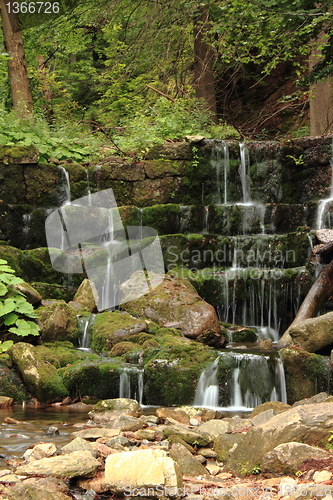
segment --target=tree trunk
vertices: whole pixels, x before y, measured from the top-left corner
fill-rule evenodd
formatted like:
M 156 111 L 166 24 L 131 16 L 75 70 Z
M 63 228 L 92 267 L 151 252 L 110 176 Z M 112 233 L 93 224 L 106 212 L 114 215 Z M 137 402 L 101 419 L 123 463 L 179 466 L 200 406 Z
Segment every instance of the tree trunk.
M 313 84 L 310 88 L 310 132 L 311 136 L 318 136 L 333 132 L 333 77 L 329 77 L 324 80 Z M 309 61 L 309 70 L 311 71 L 320 60 L 322 56 L 321 51 L 317 47 L 320 43 L 324 41 L 324 35 L 322 34 L 316 42 L 310 56 Z
M 32 110 L 32 98 L 30 90 L 23 44 L 22 35 L 19 22 L 18 15 L 12 12 L 13 6 L 8 13 L 4 0 L 0 0 L 0 6 L 5 49 L 10 57 L 8 61 L 8 72 L 11 90 L 12 100 L 14 109 L 22 115 L 28 115 Z
M 314 317 L 317 314 L 321 307 L 333 293 L 333 259 L 329 264 L 322 268 L 322 269 L 316 280 L 310 289 L 303 302 L 294 320 L 280 339 L 277 345 L 277 348 L 285 347 L 293 342 L 289 332 L 290 328 L 302 321 L 306 319 Z
M 212 113 L 214 121 L 217 122 L 216 107 L 216 98 L 214 81 L 213 68 L 214 52 L 212 48 L 205 40 L 205 33 L 207 29 L 207 25 L 209 18 L 208 7 L 200 7 L 200 13 L 194 23 L 194 79 L 194 85 L 196 93 L 196 97 L 204 99 L 206 103 L 206 108 Z

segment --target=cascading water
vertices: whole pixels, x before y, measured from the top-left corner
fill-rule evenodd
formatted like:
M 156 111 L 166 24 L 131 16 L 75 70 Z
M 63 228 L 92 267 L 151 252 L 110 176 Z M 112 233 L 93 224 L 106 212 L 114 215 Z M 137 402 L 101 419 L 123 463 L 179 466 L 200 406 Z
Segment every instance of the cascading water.
M 133 366 L 129 367 L 124 367 L 120 369 L 119 392 L 119 397 L 121 398 L 136 399 L 142 405 L 143 393 L 143 381 L 144 369 Z
M 193 406 L 216 407 L 236 411 L 249 410 L 265 401 L 276 401 L 287 402 L 284 372 L 281 359 L 277 352 L 250 352 L 220 351 L 216 360 L 207 367 L 201 374 L 197 386 Z M 219 372 L 219 365 L 222 368 Z
M 227 180 L 230 166 L 229 153 L 229 149 L 227 143 L 224 141 L 216 143 L 212 143 L 211 165 L 215 169 L 216 173 L 216 204 L 218 205 L 222 204 L 222 190 L 223 192 L 223 203 L 227 205 Z M 224 170 L 221 173 L 221 167 Z
M 332 156 L 330 160 L 330 164 L 332 172 L 331 177 L 330 193 L 328 198 L 320 200 L 318 204 L 317 221 L 317 229 L 322 229 L 327 227 L 331 229 L 331 213 L 326 210 L 328 205 L 333 202 L 333 140 L 332 142 Z
M 95 318 L 95 315 L 89 315 L 88 317 L 84 317 L 78 316 L 77 318 L 78 322 L 78 326 L 81 337 L 79 341 L 81 351 L 82 350 L 90 350 L 90 330 L 93 322 Z
M 240 143 L 240 165 L 239 170 L 242 188 L 243 200 L 243 204 L 251 204 L 251 199 L 248 178 L 249 178 L 248 174 L 249 166 L 249 152 L 244 143 Z

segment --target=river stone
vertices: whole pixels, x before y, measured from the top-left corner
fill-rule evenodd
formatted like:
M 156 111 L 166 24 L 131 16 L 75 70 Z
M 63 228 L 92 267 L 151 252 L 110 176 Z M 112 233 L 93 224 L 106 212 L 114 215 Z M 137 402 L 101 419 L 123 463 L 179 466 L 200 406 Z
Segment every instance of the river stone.
M 118 454 L 108 456 L 105 462 L 105 481 L 109 488 L 114 493 L 121 493 L 130 494 L 133 490 L 137 489 L 137 496 L 155 497 L 162 492 L 165 497 L 179 497 L 178 490 L 182 488 L 182 477 L 178 466 L 171 457 L 167 457 L 166 451 L 160 450 L 145 449 L 144 450 L 116 453 Z
M 195 458 L 193 456 L 182 444 L 178 443 L 173 443 L 169 452 L 170 457 L 178 464 L 180 470 L 183 475 L 198 476 L 206 475 L 207 471 L 203 465 Z
M 89 452 L 95 457 L 96 455 L 92 446 L 87 440 L 80 437 L 76 437 L 76 438 L 67 444 L 62 447 L 61 450 L 62 454 L 66 454 L 78 451 L 84 450 Z
M 319 460 L 329 458 L 331 455 L 327 451 L 301 443 L 295 442 L 289 442 L 277 446 L 271 451 L 265 454 L 262 458 L 261 464 L 260 466 L 261 472 L 267 472 L 281 474 L 294 474 L 299 469 L 299 465 L 306 460 Z
M 292 338 L 293 344 L 294 344 L 309 352 L 315 352 L 322 348 L 333 344 L 333 312 L 330 312 L 323 315 L 313 318 L 306 319 L 297 323 L 297 324 L 289 329 L 289 333 Z
M 12 406 L 13 402 L 13 398 L 5 396 L 0 396 L 0 408 L 11 406 Z
M 73 300 L 78 303 L 91 312 L 94 312 L 96 309 L 96 305 L 99 299 L 97 290 L 93 282 L 86 278 L 82 282 L 79 287 L 75 295 Z
M 53 443 L 41 443 L 36 445 L 31 449 L 27 449 L 23 455 L 23 459 L 30 461 L 34 460 L 38 460 L 42 458 L 49 457 L 53 456 L 56 452 L 57 448 L 56 447 Z
M 223 434 L 227 433 L 230 429 L 230 424 L 228 421 L 224 420 L 210 420 L 198 426 L 197 430 L 201 432 L 205 432 L 209 434 L 215 438 L 216 437 L 222 434 Z
M 263 403 L 255 407 L 252 411 L 249 418 L 252 419 L 252 418 L 260 413 L 265 411 L 269 409 L 273 409 L 275 411 L 279 413 L 286 410 L 291 408 L 291 406 L 285 403 L 284 403 L 277 401 L 269 401 L 264 403 Z
M 111 415 L 111 412 L 118 410 L 122 411 L 122 413 L 133 417 L 139 417 L 143 414 L 142 408 L 139 403 L 135 400 L 126 398 L 116 398 L 112 399 L 108 399 L 100 401 L 93 407 L 92 411 L 87 414 L 94 419 L 102 415 L 97 412 L 104 412 L 105 417 Z M 120 416 L 120 413 L 114 415 Z M 108 410 L 109 414 L 105 414 Z
M 154 441 L 156 437 L 156 433 L 155 430 L 151 429 L 141 429 L 137 431 L 136 431 L 134 436 L 136 440 L 141 440 Z
M 185 337 L 196 339 L 199 335 L 210 332 L 219 334 L 221 330 L 218 318 L 214 307 L 203 300 L 197 293 L 194 288 L 187 280 L 179 279 L 175 279 L 169 276 L 165 277 L 164 281 L 153 290 L 137 299 L 131 300 L 131 295 L 133 287 L 132 279 L 134 275 L 130 279 L 119 287 L 123 293 L 122 308 L 130 313 L 149 318 L 159 324 L 160 326 L 177 328 Z M 142 286 L 142 281 L 146 282 L 144 275 L 138 274 L 135 278 L 138 282 L 138 287 Z M 135 290 L 137 294 L 137 288 Z
M 189 425 L 190 421 L 189 417 L 184 411 L 180 410 L 174 410 L 170 408 L 163 408 L 165 407 L 156 409 L 156 415 L 158 418 L 162 418 L 164 419 L 170 417 L 179 422 L 183 424 Z
M 44 458 L 19 466 L 15 472 L 19 475 L 36 475 L 53 476 L 61 478 L 70 479 L 77 476 L 90 477 L 94 476 L 100 463 L 92 455 L 89 451 L 76 451 L 69 454 L 52 457 Z
M 227 461 L 226 467 L 237 475 L 245 475 L 251 472 L 254 467 L 261 462 L 262 457 L 277 446 L 281 444 L 294 441 L 312 445 L 317 445 L 326 443 L 331 434 L 330 431 L 333 425 L 333 408 L 332 403 L 319 403 L 296 407 L 274 416 L 266 422 L 260 425 L 252 427 L 242 438 L 236 448 Z
M 315 231 L 315 234 L 319 242 L 325 244 L 333 241 L 333 230 L 329 229 L 319 229 Z
M 252 421 L 253 425 L 259 425 L 266 422 L 271 418 L 277 414 L 279 413 L 275 410 L 273 409 L 269 409 L 267 410 L 262 412 L 255 416 L 251 418 L 251 423 Z
M 192 445 L 197 444 L 195 445 L 202 446 L 207 446 L 212 443 L 213 439 L 208 433 L 200 432 L 189 429 L 187 426 L 180 424 L 176 425 L 170 425 L 166 427 L 163 431 L 164 436 L 167 438 L 172 435 L 177 435 L 181 437 L 184 441 Z
M 109 423 L 109 427 L 113 429 L 118 429 L 121 431 L 130 431 L 134 432 L 139 430 L 146 426 L 146 425 L 143 421 L 138 418 L 133 417 L 126 415 L 121 415 L 121 416 L 113 420 Z
M 40 500 L 41 498 L 44 500 L 69 500 L 69 496 L 59 491 L 55 491 L 53 488 L 48 489 L 47 485 L 43 485 L 41 490 L 41 485 L 37 484 L 30 484 L 25 481 L 16 483 L 8 488 L 4 488 L 1 492 L 1 497 L 7 500 Z

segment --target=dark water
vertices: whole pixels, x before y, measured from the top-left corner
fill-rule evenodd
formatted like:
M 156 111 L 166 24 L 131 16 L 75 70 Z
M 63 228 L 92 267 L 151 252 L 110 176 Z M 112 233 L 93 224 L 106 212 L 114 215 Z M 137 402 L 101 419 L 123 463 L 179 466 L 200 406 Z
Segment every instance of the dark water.
M 40 442 L 52 442 L 57 446 L 62 447 L 72 439 L 70 435 L 73 432 L 81 429 L 89 418 L 87 414 L 91 407 L 83 410 L 71 409 L 67 406 L 61 407 L 36 407 L 27 405 L 23 406 L 19 405 L 8 408 L 0 408 L 0 469 L 8 468 L 7 460 L 11 458 L 21 458 L 28 447 L 32 444 L 36 444 Z M 59 430 L 59 434 L 49 436 L 45 434 L 46 430 L 51 426 L 56 426 Z M 10 417 L 20 421 L 20 424 L 8 424 L 3 422 L 6 417 Z

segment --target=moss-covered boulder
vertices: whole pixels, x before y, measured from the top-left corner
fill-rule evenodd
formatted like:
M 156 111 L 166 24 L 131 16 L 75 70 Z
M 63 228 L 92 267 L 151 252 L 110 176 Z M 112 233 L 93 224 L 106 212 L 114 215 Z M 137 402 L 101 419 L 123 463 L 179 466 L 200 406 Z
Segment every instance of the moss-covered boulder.
M 42 301 L 42 297 L 40 294 L 34 287 L 27 283 L 23 282 L 24 283 L 19 283 L 14 285 L 14 288 L 24 295 L 29 303 L 30 303 L 34 306 L 38 306 L 41 302 Z
M 148 330 L 148 325 L 144 320 L 136 319 L 128 313 L 122 313 L 119 311 L 114 311 L 112 312 L 104 312 L 97 315 L 91 327 L 91 348 L 98 352 L 109 350 L 111 350 L 113 346 L 127 339 L 135 343 L 137 339 L 131 338 L 141 332 Z
M 11 359 L 7 352 L 0 355 L 0 396 L 9 398 L 16 403 L 20 403 L 29 399 L 29 395 L 27 390 L 17 372 L 12 366 Z
M 96 288 L 93 282 L 88 279 L 84 279 L 80 285 L 75 295 L 73 300 L 89 311 L 92 312 L 96 311 L 96 305 L 98 302 L 98 293 Z
M 286 382 L 287 402 L 291 405 L 297 401 L 310 397 L 320 392 L 324 392 L 331 393 L 331 370 L 329 358 L 304 351 L 298 348 L 291 347 L 279 350 L 283 361 Z
M 174 279 L 170 276 L 166 276 L 164 281 L 152 291 L 135 300 L 131 300 L 131 295 L 133 284 L 133 279 L 136 280 L 135 290 L 140 289 L 147 282 L 142 273 L 136 273 L 136 276 L 132 275 L 131 280 L 122 284 L 120 288 L 124 296 L 122 308 L 131 314 L 135 314 L 149 318 L 156 322 L 161 326 L 173 327 L 178 329 L 182 334 L 189 338 L 195 339 L 200 335 L 210 332 L 220 334 L 220 326 L 218 318 L 214 308 L 203 300 L 195 291 L 193 287 L 188 281 L 179 279 Z
M 32 345 L 22 342 L 13 345 L 9 352 L 13 362 L 16 366 L 26 386 L 33 396 L 40 402 L 46 402 L 61 399 L 68 395 L 68 391 L 63 383 L 62 379 L 58 372 L 56 367 L 45 359 L 44 355 L 39 355 L 38 350 Z
M 41 335 L 44 342 L 61 341 L 69 341 L 77 344 L 79 333 L 76 315 L 76 311 L 69 305 L 62 301 L 54 301 L 52 304 L 47 306 L 38 308 L 37 311 L 38 317 L 42 324 Z
M 89 415 L 93 418 L 95 413 L 98 413 L 107 411 L 111 412 L 120 410 L 124 412 L 124 414 L 129 415 L 133 417 L 140 417 L 142 414 L 142 408 L 139 403 L 135 400 L 127 398 L 115 398 L 113 399 L 108 399 L 100 401 L 94 406 Z

